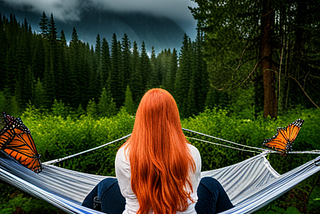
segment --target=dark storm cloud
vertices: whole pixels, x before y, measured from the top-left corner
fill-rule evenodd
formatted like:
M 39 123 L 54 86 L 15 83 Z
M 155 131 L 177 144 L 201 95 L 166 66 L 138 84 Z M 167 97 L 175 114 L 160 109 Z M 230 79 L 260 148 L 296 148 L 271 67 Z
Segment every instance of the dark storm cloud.
M 25 9 L 42 14 L 43 10 L 47 14 L 53 13 L 55 18 L 64 21 L 79 21 L 81 16 L 81 12 L 86 9 L 91 7 L 92 8 L 106 10 L 110 10 L 122 12 L 145 12 L 160 16 L 164 16 L 172 19 L 178 22 L 187 22 L 193 20 L 192 16 L 187 6 L 195 6 L 195 3 L 193 1 L 185 0 L 2 0 L 9 5 Z
M 43 10 L 47 15 L 53 13 L 56 20 L 57 19 L 58 19 L 62 21 L 79 21 L 80 19 L 81 8 L 79 4 L 80 0 L 1 0 L 4 2 L 13 7 L 34 12 L 41 14 L 42 14 Z

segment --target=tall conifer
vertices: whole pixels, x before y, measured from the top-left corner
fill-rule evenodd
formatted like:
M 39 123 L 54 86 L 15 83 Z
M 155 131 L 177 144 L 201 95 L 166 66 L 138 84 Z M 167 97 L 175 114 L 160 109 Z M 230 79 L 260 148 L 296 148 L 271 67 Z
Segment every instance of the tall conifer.
M 138 46 L 136 42 L 137 41 L 134 41 L 133 45 L 132 62 L 131 60 L 132 66 L 132 71 L 130 83 L 130 88 L 132 93 L 133 101 L 138 104 L 143 94 L 144 84 L 142 81 L 142 77 L 140 67 L 140 58 L 138 50 Z
M 41 35 L 46 38 L 47 38 L 48 34 L 48 19 L 44 11 L 41 19 L 41 20 L 39 24 L 41 31 Z
M 111 63 L 110 54 L 109 45 L 106 39 L 104 38 L 103 37 L 102 44 L 102 58 L 101 62 L 102 70 L 101 75 L 102 85 L 103 87 L 107 87 L 106 82 L 109 76 L 110 71 L 111 67 Z
M 148 80 L 148 84 L 147 87 L 150 88 L 158 87 L 160 84 L 158 80 L 157 69 L 157 59 L 154 46 L 152 46 L 152 49 L 150 62 L 151 68 Z
M 151 73 L 151 65 L 150 60 L 147 53 L 145 42 L 143 40 L 141 47 L 140 65 L 142 81 L 144 83 L 143 88 L 144 91 L 148 90 L 147 89 L 147 85 L 150 73 Z
M 121 75 L 122 73 L 122 84 L 121 89 L 125 92 L 127 85 L 129 85 L 131 72 L 131 63 L 130 65 L 131 57 L 131 53 L 130 48 L 131 50 L 131 44 L 127 35 L 128 34 L 124 34 L 124 36 L 122 39 L 121 45 L 122 51 L 121 66 L 122 70 Z
M 189 94 L 189 88 L 191 73 L 191 68 L 192 68 L 190 56 L 190 48 L 189 37 L 185 34 L 183 38 L 183 45 L 181 48 L 179 59 L 179 68 L 177 72 L 176 80 L 175 85 L 175 96 L 178 106 L 179 106 L 182 117 L 186 116 L 187 107 L 188 103 L 188 97 L 185 95 Z
M 125 99 L 124 106 L 126 110 L 130 115 L 134 115 L 136 110 L 135 104 L 134 104 L 131 91 L 129 85 L 126 88 Z
M 117 39 L 116 34 L 113 34 L 111 52 L 112 53 L 111 60 L 111 68 L 108 79 L 108 89 L 110 90 L 111 96 L 114 100 L 116 104 L 117 108 L 118 108 L 124 103 L 120 102 L 122 101 L 121 92 L 121 83 L 119 79 L 119 77 L 122 75 L 119 75 L 121 72 L 119 64 L 119 54 L 121 54 L 121 49 L 119 49 L 118 43 Z
M 5 67 L 6 69 L 5 65 L 6 53 L 8 44 L 7 43 L 6 32 L 5 34 L 4 26 L 5 20 L 3 20 L 1 14 L 0 15 L 0 51 L 0 77 L 3 77 L 1 78 L 0 79 L 0 91 L 4 90 L 5 80 L 6 79 L 5 76 L 6 74 Z
M 77 32 L 75 28 L 73 28 L 72 36 L 72 40 L 70 42 L 70 67 L 69 71 L 67 75 L 68 88 L 69 88 L 66 92 L 69 101 L 72 107 L 76 108 L 80 102 L 81 98 L 80 97 L 81 95 L 79 85 L 77 79 L 78 74 L 79 76 L 80 70 L 80 64 L 79 60 L 80 54 L 80 43 L 78 37 Z

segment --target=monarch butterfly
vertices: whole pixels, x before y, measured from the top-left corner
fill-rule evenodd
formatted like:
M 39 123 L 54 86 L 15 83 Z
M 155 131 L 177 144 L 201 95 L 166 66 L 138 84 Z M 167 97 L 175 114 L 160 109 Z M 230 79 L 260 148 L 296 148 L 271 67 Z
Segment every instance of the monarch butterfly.
M 283 156 L 289 151 L 292 150 L 292 146 L 293 142 L 296 138 L 301 128 L 304 121 L 303 119 L 297 119 L 297 120 L 287 126 L 288 127 L 283 128 L 281 127 L 277 128 L 277 132 L 272 138 L 266 139 L 264 140 L 263 145 L 267 147 L 271 148 L 277 151 L 280 151 Z
M 23 165 L 28 168 L 37 173 L 42 172 L 42 167 L 40 159 L 40 155 L 38 153 L 35 145 L 30 133 L 29 129 L 25 126 L 20 118 L 16 118 L 5 114 L 7 113 L 3 113 L 4 117 L 4 127 L 0 131 L 0 150 L 8 154 L 14 158 Z

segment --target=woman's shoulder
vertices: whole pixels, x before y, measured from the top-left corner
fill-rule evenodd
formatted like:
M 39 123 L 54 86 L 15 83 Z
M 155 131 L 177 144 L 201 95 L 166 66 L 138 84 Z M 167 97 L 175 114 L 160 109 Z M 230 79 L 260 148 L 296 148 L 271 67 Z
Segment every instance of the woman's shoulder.
M 193 145 L 189 143 L 187 144 L 191 154 L 194 159 L 196 158 L 196 159 L 200 158 L 201 159 L 200 153 L 198 149 Z
M 127 158 L 128 154 L 127 156 L 127 148 L 126 150 L 125 146 L 123 146 L 119 148 L 116 154 L 116 162 L 117 160 L 120 161 L 128 161 Z
M 187 144 L 190 151 L 192 152 L 193 151 L 199 153 L 198 149 L 193 145 L 189 143 Z

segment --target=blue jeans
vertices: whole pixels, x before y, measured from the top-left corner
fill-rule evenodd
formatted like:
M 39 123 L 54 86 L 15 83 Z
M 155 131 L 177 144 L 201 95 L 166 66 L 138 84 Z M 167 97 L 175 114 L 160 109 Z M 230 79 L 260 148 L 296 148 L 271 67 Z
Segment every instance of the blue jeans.
M 121 194 L 117 179 L 115 178 L 108 178 L 101 181 L 87 196 L 81 205 L 104 212 L 110 214 L 122 214 L 125 207 L 125 198 Z M 201 180 L 197 190 L 198 200 L 195 206 L 196 214 L 207 214 L 218 213 L 224 211 L 233 207 L 233 206 L 227 194 L 221 185 L 216 179 L 208 177 L 201 178 Z

